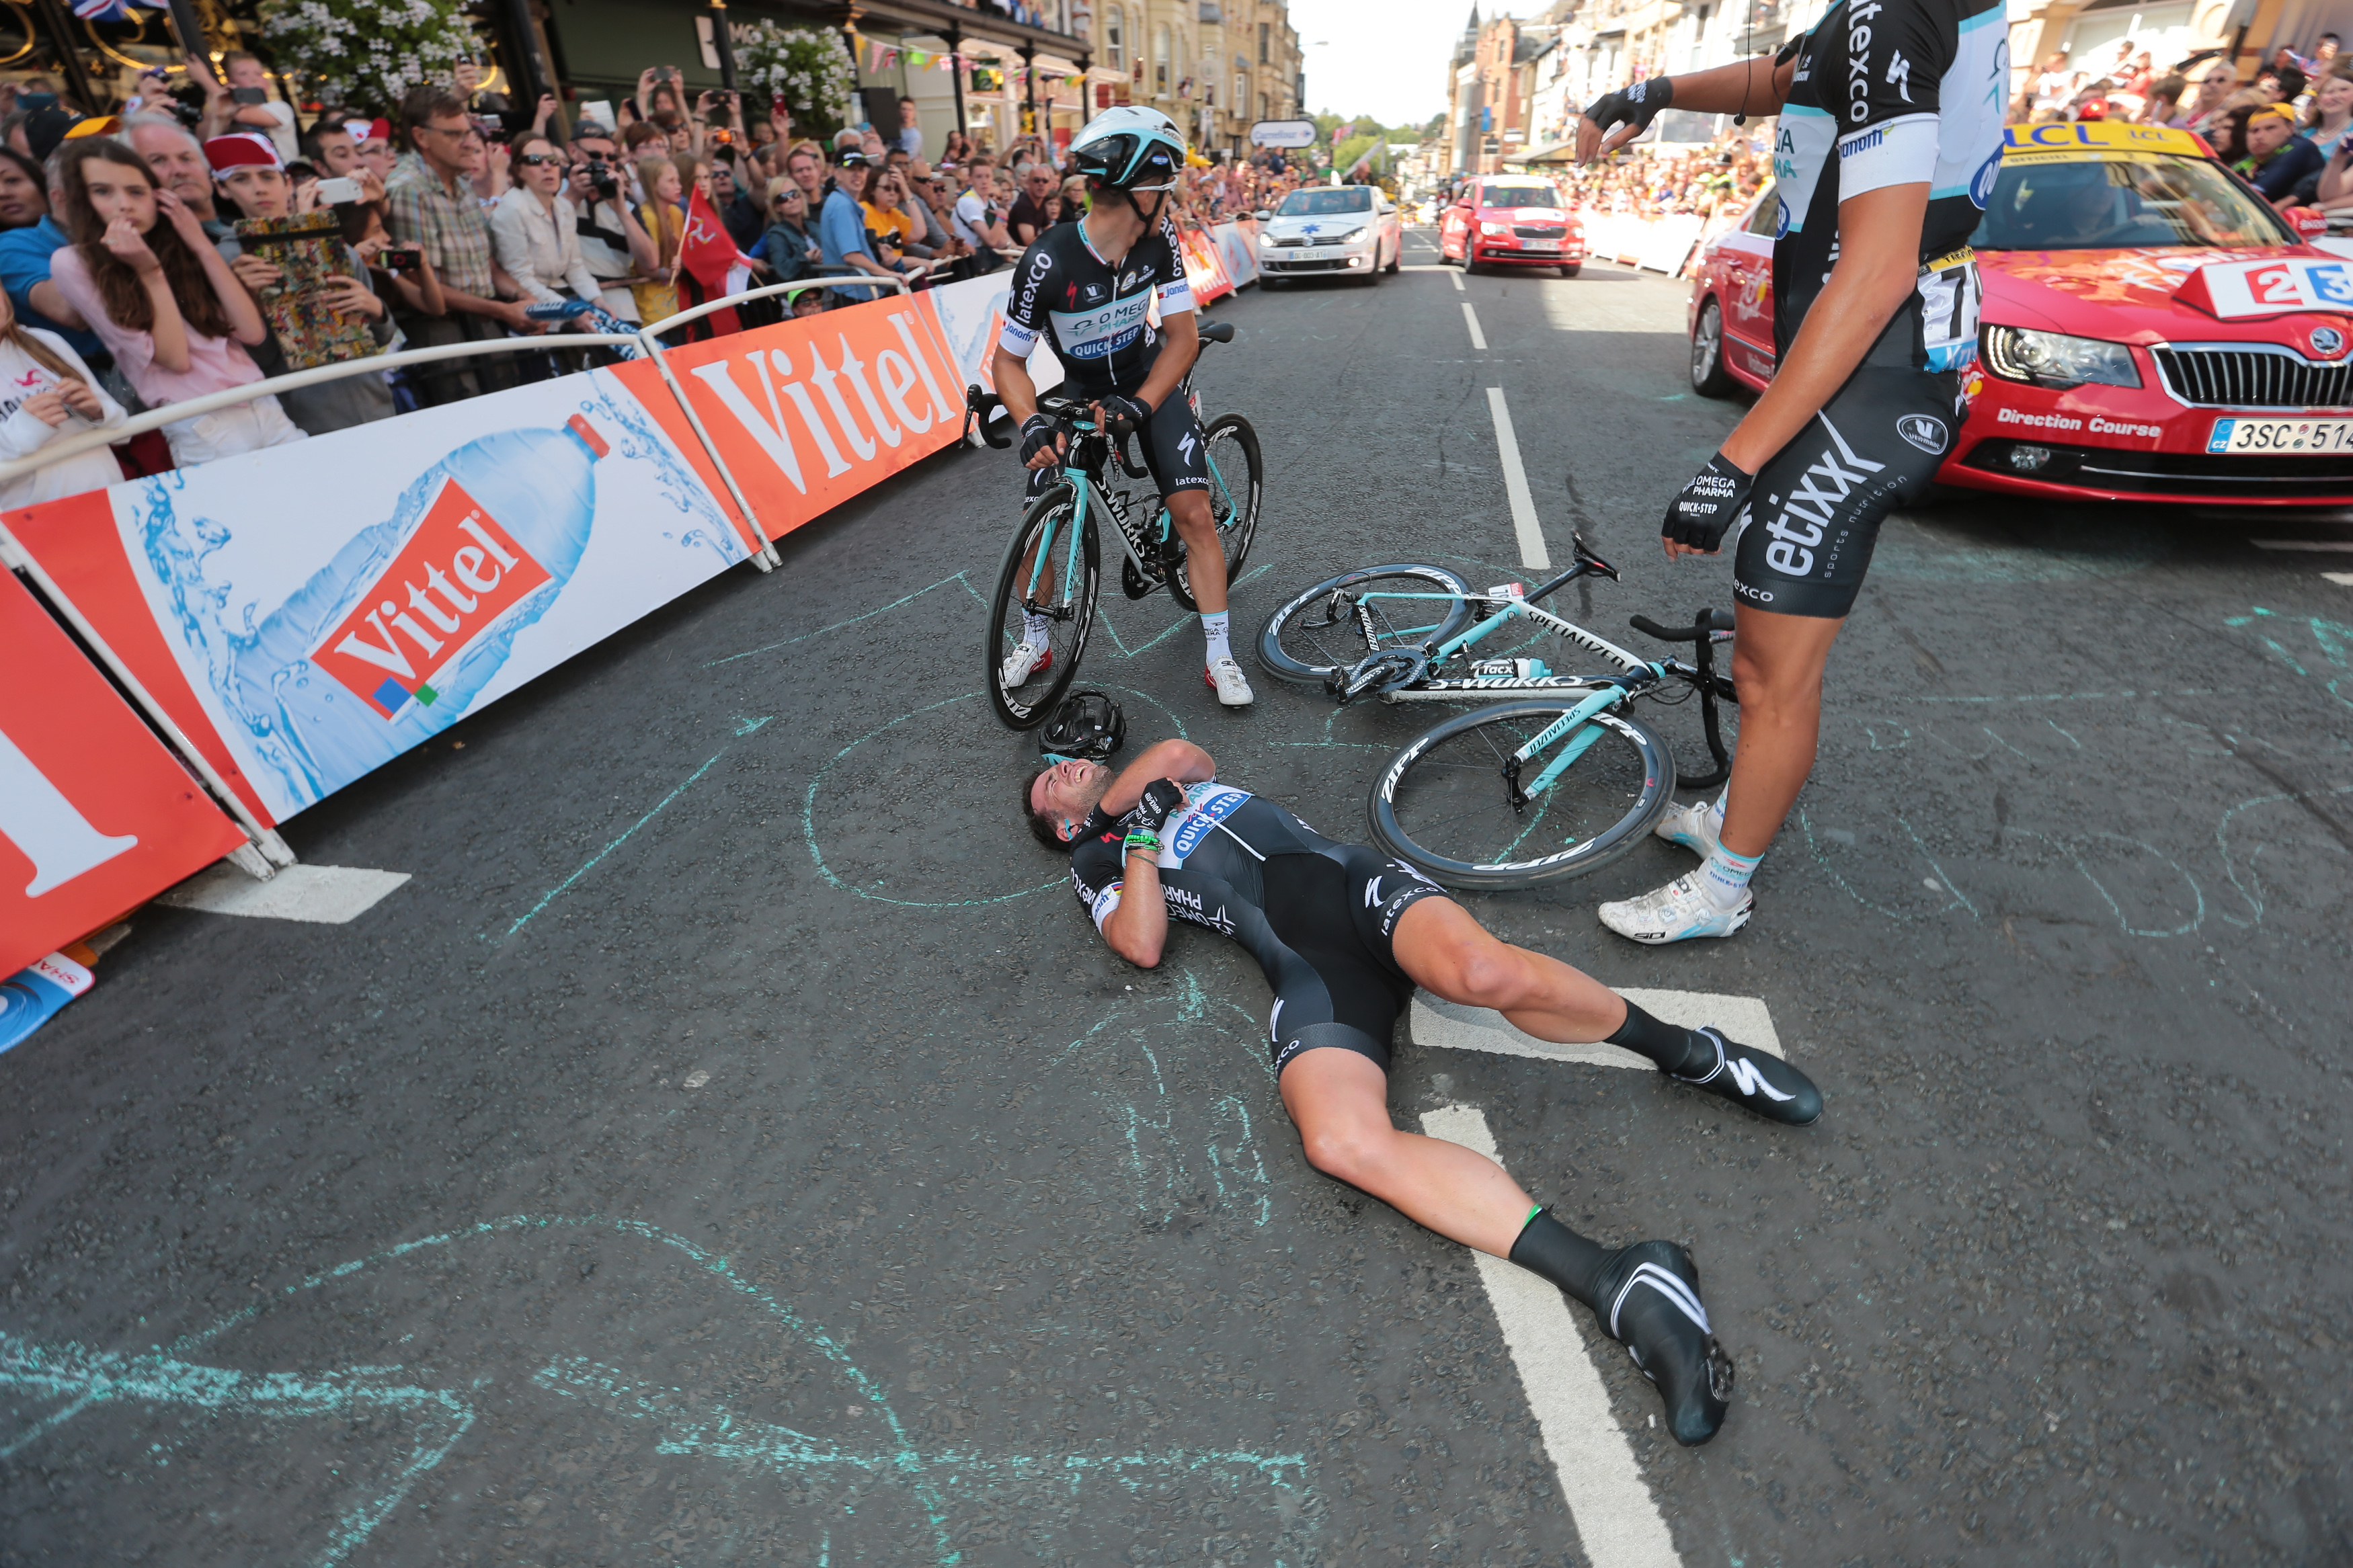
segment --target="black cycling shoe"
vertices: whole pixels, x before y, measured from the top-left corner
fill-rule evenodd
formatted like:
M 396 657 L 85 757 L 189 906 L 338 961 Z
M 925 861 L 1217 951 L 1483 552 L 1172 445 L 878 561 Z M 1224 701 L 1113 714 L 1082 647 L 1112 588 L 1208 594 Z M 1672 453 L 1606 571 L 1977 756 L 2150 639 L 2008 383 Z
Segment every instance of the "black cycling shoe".
M 1669 1430 L 1679 1443 L 1691 1447 L 1705 1444 L 1716 1434 L 1725 1417 L 1735 1382 L 1735 1365 L 1713 1335 L 1699 1295 L 1697 1271 L 1685 1249 L 1671 1242 L 1652 1240 L 1620 1249 L 1600 1272 L 1597 1300 L 1604 1329 L 1627 1346 L 1635 1363 L 1656 1386 L 1665 1405 Z
M 1694 1076 L 1670 1073 L 1679 1081 L 1701 1088 L 1773 1121 L 1803 1127 L 1820 1118 L 1823 1103 L 1820 1090 L 1801 1071 L 1776 1056 L 1730 1040 L 1713 1026 L 1694 1031 L 1713 1043 L 1717 1053 L 1714 1066 L 1705 1073 Z

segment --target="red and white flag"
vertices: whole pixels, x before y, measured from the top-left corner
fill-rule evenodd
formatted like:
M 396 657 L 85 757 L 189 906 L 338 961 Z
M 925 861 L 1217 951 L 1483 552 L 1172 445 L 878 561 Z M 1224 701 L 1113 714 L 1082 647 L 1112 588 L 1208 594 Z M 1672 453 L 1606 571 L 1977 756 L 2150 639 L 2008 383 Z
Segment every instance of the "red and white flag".
M 710 299 L 747 289 L 751 281 L 750 259 L 743 255 L 698 188 L 691 192 L 679 259 L 681 267 L 694 278 Z M 733 309 L 715 312 L 712 318 L 715 331 L 727 334 L 740 329 Z

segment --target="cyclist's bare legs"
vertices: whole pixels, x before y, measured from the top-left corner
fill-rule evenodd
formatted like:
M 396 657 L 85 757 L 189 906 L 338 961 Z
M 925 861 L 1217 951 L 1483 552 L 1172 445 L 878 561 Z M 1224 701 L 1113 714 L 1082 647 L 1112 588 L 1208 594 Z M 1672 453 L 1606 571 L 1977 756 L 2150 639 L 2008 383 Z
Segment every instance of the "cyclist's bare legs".
M 1226 567 L 1208 492 L 1203 489 L 1184 489 L 1163 499 L 1176 532 L 1187 547 L 1187 578 L 1200 613 L 1212 615 L 1224 612 L 1229 605 Z
M 1844 620 L 1778 614 L 1737 604 L 1733 666 L 1739 700 L 1739 730 L 1720 838 L 1725 848 L 1743 857 L 1761 857 L 1770 846 L 1811 771 L 1818 743 L 1822 679 L 1829 653 Z

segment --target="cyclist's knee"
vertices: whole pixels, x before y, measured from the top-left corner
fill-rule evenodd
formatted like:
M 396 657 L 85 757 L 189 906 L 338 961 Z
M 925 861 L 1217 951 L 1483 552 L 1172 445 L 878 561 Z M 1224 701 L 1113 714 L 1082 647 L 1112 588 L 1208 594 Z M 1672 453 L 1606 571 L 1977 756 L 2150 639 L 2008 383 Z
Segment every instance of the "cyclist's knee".
M 1746 643 L 1736 642 L 1732 663 L 1734 680 L 1745 716 L 1770 711 L 1782 712 L 1801 711 L 1819 709 L 1823 675 L 1821 664 L 1811 658 L 1763 649 Z
M 1447 935 L 1436 958 L 1440 984 L 1430 987 L 1451 1002 L 1499 1010 L 1516 1006 L 1525 1000 L 1532 983 L 1526 955 L 1482 931 Z

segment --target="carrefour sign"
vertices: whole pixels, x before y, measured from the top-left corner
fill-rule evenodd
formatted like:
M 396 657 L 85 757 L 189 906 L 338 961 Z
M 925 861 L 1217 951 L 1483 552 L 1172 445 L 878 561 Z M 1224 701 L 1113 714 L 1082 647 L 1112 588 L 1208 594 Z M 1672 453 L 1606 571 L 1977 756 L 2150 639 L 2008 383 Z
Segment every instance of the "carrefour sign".
M 1301 148 L 1314 145 L 1319 138 L 1314 122 L 1306 119 L 1256 121 L 1249 134 L 1252 144 L 1278 148 Z

